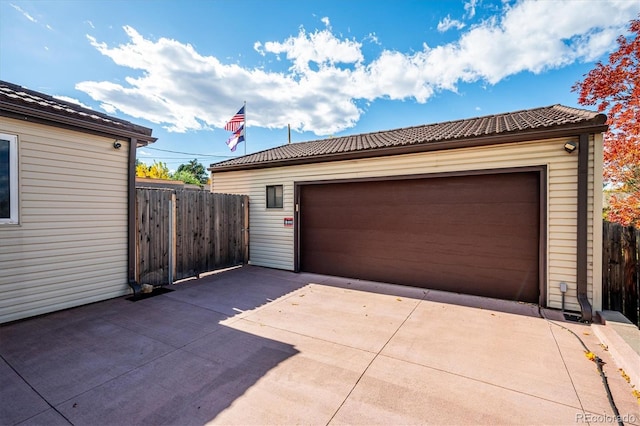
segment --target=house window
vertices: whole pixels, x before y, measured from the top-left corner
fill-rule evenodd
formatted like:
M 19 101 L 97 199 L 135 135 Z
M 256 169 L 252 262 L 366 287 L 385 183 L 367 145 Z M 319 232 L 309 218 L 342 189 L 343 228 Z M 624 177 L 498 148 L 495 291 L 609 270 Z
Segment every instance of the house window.
M 283 208 L 283 185 L 275 185 L 273 186 L 267 186 L 266 188 L 267 208 Z
M 17 136 L 0 133 L 0 224 L 18 224 L 18 173 Z

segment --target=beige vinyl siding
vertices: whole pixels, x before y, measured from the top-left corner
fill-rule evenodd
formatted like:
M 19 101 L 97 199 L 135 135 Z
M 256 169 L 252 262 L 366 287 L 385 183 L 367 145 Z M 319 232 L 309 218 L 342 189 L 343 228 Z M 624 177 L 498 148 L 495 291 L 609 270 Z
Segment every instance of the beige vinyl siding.
M 294 183 L 306 181 L 361 178 L 494 169 L 547 165 L 547 306 L 557 308 L 561 306 L 560 282 L 566 282 L 569 288 L 566 300 L 566 309 L 580 311 L 576 296 L 576 236 L 577 214 L 577 152 L 568 155 L 562 148 L 568 138 L 552 140 L 509 144 L 383 157 L 243 171 L 213 173 L 212 188 L 213 192 L 248 194 L 250 198 L 250 262 L 255 265 L 294 270 L 294 229 L 283 227 L 283 217 L 294 217 Z M 266 185 L 284 184 L 284 209 L 277 211 L 270 211 L 265 208 L 264 193 Z M 589 250 L 588 296 L 593 299 L 593 250 Z M 591 230 L 589 238 L 591 245 L 597 236 Z M 593 192 L 593 169 L 590 173 L 590 187 Z M 594 208 L 593 197 L 591 193 L 590 209 Z M 591 156 L 593 160 L 593 138 Z
M 0 132 L 18 135 L 19 148 L 20 225 L 0 225 L 0 323 L 14 320 L 127 294 L 129 290 L 127 283 L 127 143 L 121 140 L 122 148 L 118 150 L 113 149 L 114 138 L 108 138 L 36 124 L 0 118 Z

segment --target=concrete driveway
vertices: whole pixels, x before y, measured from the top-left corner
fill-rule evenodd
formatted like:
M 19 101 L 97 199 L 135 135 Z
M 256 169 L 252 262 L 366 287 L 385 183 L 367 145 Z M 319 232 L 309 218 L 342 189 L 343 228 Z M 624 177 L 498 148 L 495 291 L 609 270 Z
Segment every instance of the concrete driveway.
M 540 317 L 536 306 L 384 284 L 245 266 L 172 286 L 175 291 L 134 302 L 124 297 L 14 323 L 0 327 L 0 425 L 85 425 L 320 424 L 589 424 L 616 423 L 595 363 L 589 360 L 577 335 L 591 351 L 601 357 L 615 403 L 625 424 L 640 424 L 640 406 L 632 390 L 589 325 L 561 321 L 558 312 L 542 310 L 553 322 Z

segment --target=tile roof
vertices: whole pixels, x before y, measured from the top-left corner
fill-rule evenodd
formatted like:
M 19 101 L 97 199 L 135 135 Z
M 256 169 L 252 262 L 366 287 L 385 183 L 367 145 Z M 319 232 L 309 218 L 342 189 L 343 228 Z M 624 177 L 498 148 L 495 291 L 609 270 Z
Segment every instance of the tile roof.
M 63 101 L 42 93 L 38 92 L 4 81 L 0 81 L 0 112 L 19 116 L 23 118 L 30 117 L 42 119 L 61 124 L 65 124 L 87 129 L 109 131 L 115 135 L 128 136 L 137 136 L 145 142 L 154 142 L 156 138 L 151 137 L 152 129 L 148 128 L 83 107 L 73 103 Z
M 584 132 L 588 129 L 595 131 L 606 131 L 606 116 L 591 111 L 558 105 L 493 115 L 397 129 L 289 144 L 210 165 L 210 170 L 214 171 L 247 169 L 355 158 L 360 158 L 422 151 L 434 149 L 443 149 L 461 146 L 459 142 L 466 142 L 470 145 L 478 144 L 481 139 L 483 144 L 511 142 L 544 137 L 560 137 Z

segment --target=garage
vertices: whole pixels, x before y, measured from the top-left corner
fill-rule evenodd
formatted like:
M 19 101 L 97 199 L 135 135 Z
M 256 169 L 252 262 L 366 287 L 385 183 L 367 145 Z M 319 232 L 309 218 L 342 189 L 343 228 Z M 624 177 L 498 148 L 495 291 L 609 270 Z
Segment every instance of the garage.
M 601 306 L 602 250 L 602 132 L 607 130 L 606 115 L 556 104 L 542 107 L 470 118 L 285 144 L 267 150 L 211 164 L 211 191 L 250 196 L 249 264 L 268 268 L 333 275 L 535 303 L 541 306 L 576 312 L 587 322 Z M 279 194 L 278 203 L 270 202 L 272 193 Z
M 540 298 L 541 172 L 528 170 L 505 173 L 486 172 L 469 175 L 447 175 L 393 178 L 381 180 L 347 181 L 299 185 L 299 257 L 301 271 L 391 283 L 526 302 L 538 303 Z

